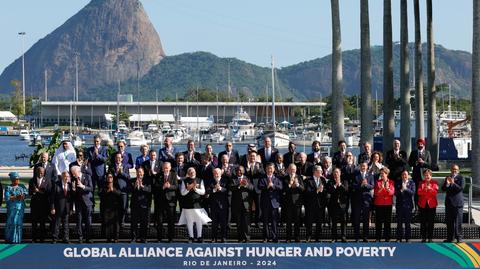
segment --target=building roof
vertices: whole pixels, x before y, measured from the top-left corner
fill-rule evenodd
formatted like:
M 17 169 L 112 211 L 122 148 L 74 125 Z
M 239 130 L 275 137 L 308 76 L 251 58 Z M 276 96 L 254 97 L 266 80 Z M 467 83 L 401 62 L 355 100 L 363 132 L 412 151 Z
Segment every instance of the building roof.
M 132 114 L 129 118 L 130 121 L 135 121 L 150 122 L 154 121 L 169 122 L 174 122 L 175 120 L 173 114 Z M 113 115 L 111 114 L 105 114 L 105 119 L 108 121 L 112 121 Z
M 16 118 L 16 117 L 12 112 L 8 111 L 0 111 L 0 118 Z

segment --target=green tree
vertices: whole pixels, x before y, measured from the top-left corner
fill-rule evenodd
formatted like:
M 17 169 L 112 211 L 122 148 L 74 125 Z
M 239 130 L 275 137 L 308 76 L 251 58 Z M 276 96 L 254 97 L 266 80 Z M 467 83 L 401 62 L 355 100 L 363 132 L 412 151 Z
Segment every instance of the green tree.
M 14 89 L 14 91 L 12 91 L 10 100 L 11 106 L 11 112 L 16 115 L 18 119 L 24 116 L 23 109 L 23 95 L 20 81 L 16 80 L 12 80 L 10 84 Z

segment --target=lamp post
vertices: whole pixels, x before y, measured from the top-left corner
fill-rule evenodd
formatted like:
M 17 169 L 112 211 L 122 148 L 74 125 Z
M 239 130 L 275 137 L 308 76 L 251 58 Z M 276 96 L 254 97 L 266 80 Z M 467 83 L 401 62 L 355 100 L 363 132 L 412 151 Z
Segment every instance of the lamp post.
M 25 117 L 26 110 L 25 97 L 25 62 L 24 41 L 26 33 L 27 32 L 19 32 L 18 35 L 20 35 L 22 38 L 22 82 L 23 100 L 23 109 L 22 109 L 24 117 Z

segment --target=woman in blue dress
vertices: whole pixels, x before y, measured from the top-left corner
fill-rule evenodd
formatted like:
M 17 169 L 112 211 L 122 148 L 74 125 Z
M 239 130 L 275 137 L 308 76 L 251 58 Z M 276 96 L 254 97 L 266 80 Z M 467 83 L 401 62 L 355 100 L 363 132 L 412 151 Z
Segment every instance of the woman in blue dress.
M 8 174 L 12 182 L 13 183 L 5 188 L 5 198 L 7 210 L 7 219 L 5 231 L 5 238 L 7 243 L 21 243 L 22 238 L 23 220 L 25 205 L 25 199 L 28 193 L 27 188 L 23 184 L 19 184 L 20 180 L 18 172 L 12 172 Z

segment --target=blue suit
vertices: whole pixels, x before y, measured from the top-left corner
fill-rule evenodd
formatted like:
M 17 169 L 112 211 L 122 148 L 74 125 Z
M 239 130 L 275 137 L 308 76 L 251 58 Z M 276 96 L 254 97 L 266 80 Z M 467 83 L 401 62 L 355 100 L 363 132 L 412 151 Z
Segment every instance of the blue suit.
M 397 221 L 397 240 L 401 240 L 404 238 L 408 241 L 411 236 L 411 225 L 412 211 L 414 207 L 414 202 L 413 202 L 416 186 L 413 180 L 409 179 L 407 182 L 404 190 L 401 189 L 403 185 L 402 181 L 398 182 L 396 188 L 395 186 Z M 405 234 L 403 228 L 403 223 L 405 226 Z
M 463 195 L 463 190 L 465 186 L 465 181 L 463 177 L 459 173 L 453 177 L 454 182 L 448 186 L 446 179 L 441 189 L 446 192 L 445 202 L 446 212 L 447 234 L 447 240 L 452 241 L 454 237 L 459 241 L 462 240 L 463 234 L 462 228 L 463 216 L 463 208 L 464 204 Z
M 95 196 L 95 191 L 97 184 L 101 189 L 105 184 L 105 176 L 106 170 L 105 163 L 108 159 L 108 154 L 107 147 L 100 146 L 98 150 L 98 155 L 95 151 L 95 145 L 87 149 L 86 153 L 86 157 L 90 166 L 92 174 L 91 178 L 92 180 L 92 201 L 95 205 L 94 194 Z
M 75 203 L 77 219 L 77 232 L 81 241 L 85 235 L 86 240 L 90 239 L 91 232 L 92 214 L 92 204 L 93 206 L 92 197 L 92 189 L 93 191 L 92 180 L 88 174 L 82 174 L 82 177 L 77 179 L 72 178 L 73 183 L 75 186 Z M 84 186 L 84 188 L 77 187 L 80 181 Z M 85 224 L 85 229 L 82 229 L 82 222 L 86 223 Z
M 277 236 L 277 223 L 279 218 L 279 214 L 280 200 L 282 189 L 282 180 L 273 175 L 271 178 L 265 177 L 261 178 L 258 182 L 258 188 L 261 192 L 260 199 L 260 203 L 262 211 L 263 223 L 263 236 L 264 240 L 271 239 L 274 241 L 278 241 Z M 273 187 L 268 187 L 270 179 L 273 185 Z M 270 229 L 268 229 L 268 222 L 272 223 Z
M 159 150 L 159 154 L 158 159 L 163 162 L 170 162 L 174 167 L 175 161 L 175 155 L 177 152 L 176 148 L 174 147 L 172 147 L 172 151 L 170 152 L 164 147 L 163 147 Z
M 358 240 L 360 235 L 360 223 L 364 224 L 363 225 L 363 238 L 365 241 L 368 237 L 369 227 L 369 214 L 372 207 L 372 194 L 374 186 L 374 176 L 366 171 L 363 175 L 360 171 L 357 171 L 354 178 L 353 177 L 352 184 L 350 190 L 351 195 L 350 199 L 351 205 L 351 216 L 352 222 L 354 229 L 355 240 Z M 367 184 L 362 186 L 363 179 L 367 179 Z

